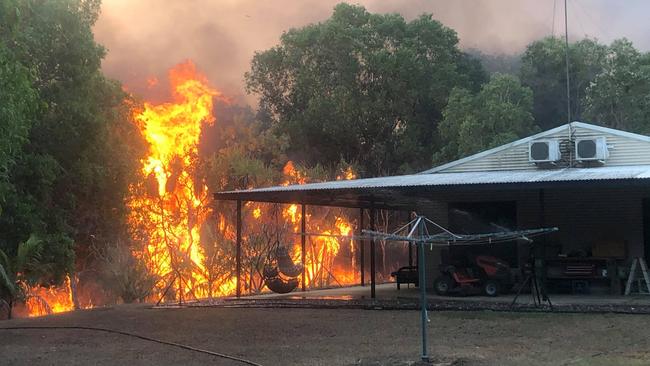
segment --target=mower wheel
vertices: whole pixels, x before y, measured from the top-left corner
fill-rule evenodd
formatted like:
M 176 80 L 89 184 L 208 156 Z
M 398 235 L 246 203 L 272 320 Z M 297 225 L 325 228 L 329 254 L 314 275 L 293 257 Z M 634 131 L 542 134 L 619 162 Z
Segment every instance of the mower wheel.
M 434 289 L 437 294 L 441 296 L 445 296 L 449 294 L 453 287 L 453 280 L 448 276 L 444 275 L 439 277 L 434 281 Z
M 485 282 L 484 287 L 484 293 L 488 296 L 493 297 L 498 296 L 499 292 L 499 286 L 498 282 L 491 280 L 489 280 Z

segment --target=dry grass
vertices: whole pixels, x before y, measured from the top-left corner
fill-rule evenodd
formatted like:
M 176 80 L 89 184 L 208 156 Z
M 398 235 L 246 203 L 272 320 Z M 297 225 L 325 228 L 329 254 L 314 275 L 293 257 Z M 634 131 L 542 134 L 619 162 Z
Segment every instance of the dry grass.
M 32 319 L 18 319 L 0 323 L 0 327 L 16 325 L 72 325 L 97 326 L 134 332 L 140 334 L 251 359 L 264 365 L 411 365 L 418 360 L 419 350 L 418 311 L 374 311 L 364 310 L 192 308 L 172 309 L 150 309 L 144 306 L 130 305 L 107 309 L 99 309 Z M 650 316 L 643 315 L 585 314 L 532 314 L 481 312 L 430 312 L 430 351 L 436 363 L 452 365 L 649 365 Z M 112 365 L 116 364 L 141 365 L 232 365 L 236 363 L 116 335 L 78 331 L 49 331 L 4 331 L 0 333 L 0 364 L 23 365 Z

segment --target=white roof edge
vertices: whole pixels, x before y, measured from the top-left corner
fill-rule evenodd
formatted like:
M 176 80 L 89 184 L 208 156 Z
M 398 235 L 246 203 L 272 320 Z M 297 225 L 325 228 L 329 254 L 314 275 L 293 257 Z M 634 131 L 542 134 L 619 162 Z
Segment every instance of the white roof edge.
M 487 150 L 454 161 L 417 173 L 418 174 L 427 174 L 436 173 L 446 169 L 494 154 L 504 150 L 530 142 L 556 133 L 571 127 L 577 127 L 594 130 L 595 131 L 617 135 L 622 137 L 635 139 L 646 142 L 650 142 L 650 137 L 643 135 L 591 124 L 577 121 L 574 121 L 533 135 Z
M 625 131 L 597 125 L 576 121 L 575 121 L 570 124 L 574 126 L 592 130 L 611 134 L 623 137 L 628 138 L 639 140 L 645 142 L 650 142 L 650 136 L 643 135 L 635 133 Z

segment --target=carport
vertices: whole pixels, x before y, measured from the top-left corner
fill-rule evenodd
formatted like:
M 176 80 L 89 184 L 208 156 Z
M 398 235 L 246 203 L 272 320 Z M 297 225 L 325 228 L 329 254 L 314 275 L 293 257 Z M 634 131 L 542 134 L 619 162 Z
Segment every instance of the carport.
M 461 172 L 435 172 L 377 178 L 337 181 L 222 192 L 215 194 L 215 200 L 237 201 L 237 279 L 241 272 L 242 219 L 241 210 L 242 203 L 248 201 L 300 205 L 303 214 L 307 205 L 359 208 L 359 231 L 367 226 L 371 230 L 375 230 L 376 214 L 378 209 L 414 212 L 432 218 L 445 226 L 448 221 L 449 202 L 491 202 L 511 200 L 517 204 L 517 230 L 553 226 L 559 227 L 560 233 L 567 232 L 561 239 L 569 243 L 592 232 L 596 237 L 605 228 L 615 225 L 621 242 L 625 242 L 626 258 L 616 258 L 621 261 L 644 255 L 644 244 L 637 233 L 643 233 L 643 203 L 645 197 L 650 197 L 650 166 L 642 165 L 602 167 L 497 171 Z M 360 248 L 370 245 L 370 295 L 374 299 L 376 283 L 375 258 L 375 240 L 371 239 Z M 562 213 L 580 209 L 581 204 L 586 211 L 586 222 L 564 219 Z M 426 267 L 434 267 L 438 259 L 436 255 L 426 253 Z M 302 215 L 301 243 L 304 251 L 305 235 L 305 215 Z M 361 284 L 365 283 L 363 254 L 360 254 Z M 369 212 L 370 222 L 365 224 L 363 220 L 365 210 Z M 620 280 L 610 272 L 612 286 Z M 241 289 L 238 282 L 236 295 L 241 296 Z M 597 210 L 603 211 L 601 217 L 596 214 Z M 594 197 L 603 199 L 594 203 Z

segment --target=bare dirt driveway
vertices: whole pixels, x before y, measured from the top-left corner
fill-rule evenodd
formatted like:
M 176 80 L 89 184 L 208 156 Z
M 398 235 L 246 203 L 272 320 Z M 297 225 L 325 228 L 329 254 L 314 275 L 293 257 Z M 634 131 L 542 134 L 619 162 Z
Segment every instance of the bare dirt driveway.
M 153 309 L 143 306 L 119 306 L 114 308 L 89 310 L 32 319 L 17 319 L 0 322 L 0 327 L 23 326 L 90 326 L 114 329 L 241 357 L 266 365 L 410 365 L 419 359 L 419 311 L 409 311 L 336 309 L 181 308 L 177 309 Z M 478 311 L 472 312 L 446 312 L 430 312 L 429 334 L 430 350 L 434 363 L 452 365 L 650 365 L 650 315 L 514 313 Z M 94 332 L 85 330 L 0 330 L 0 365 L 7 365 L 236 365 L 240 363 L 116 334 Z

